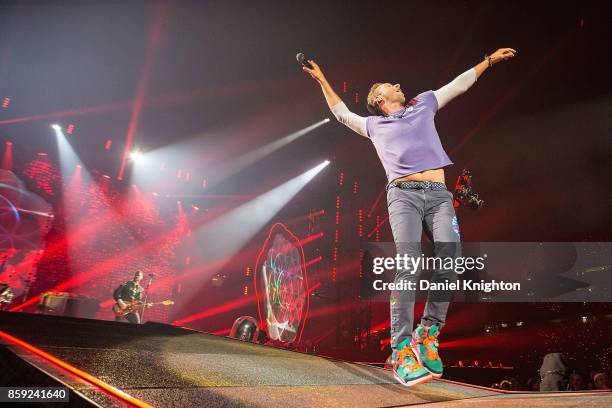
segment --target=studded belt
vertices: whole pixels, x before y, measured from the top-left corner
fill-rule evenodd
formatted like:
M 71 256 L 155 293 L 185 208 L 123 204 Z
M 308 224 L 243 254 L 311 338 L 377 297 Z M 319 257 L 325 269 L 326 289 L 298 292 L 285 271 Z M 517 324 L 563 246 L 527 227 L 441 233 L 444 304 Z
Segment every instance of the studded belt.
M 445 190 L 447 189 L 445 184 L 440 182 L 422 181 L 396 181 L 389 184 L 388 188 L 396 187 L 402 189 L 419 189 L 440 190 Z

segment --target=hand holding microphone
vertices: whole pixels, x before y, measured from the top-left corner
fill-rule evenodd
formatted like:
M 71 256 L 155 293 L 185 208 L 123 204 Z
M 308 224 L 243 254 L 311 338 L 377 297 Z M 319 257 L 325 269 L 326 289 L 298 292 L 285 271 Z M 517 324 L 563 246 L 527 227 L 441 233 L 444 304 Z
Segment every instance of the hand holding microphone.
M 310 69 L 313 69 L 313 67 L 310 63 L 309 60 L 307 60 L 304 54 L 300 52 L 296 56 L 297 61 L 304 66 Z
M 325 77 L 319 66 L 312 60 L 307 60 L 303 53 L 299 53 L 295 56 L 298 62 L 303 65 L 302 69 L 311 75 L 311 77 L 321 83 L 325 81 Z

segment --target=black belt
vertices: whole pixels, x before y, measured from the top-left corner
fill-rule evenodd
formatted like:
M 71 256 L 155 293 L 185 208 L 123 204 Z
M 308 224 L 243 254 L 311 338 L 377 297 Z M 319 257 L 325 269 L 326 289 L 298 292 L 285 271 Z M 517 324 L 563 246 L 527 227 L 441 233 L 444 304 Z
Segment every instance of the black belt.
M 418 189 L 439 190 L 445 190 L 447 189 L 445 184 L 440 182 L 422 181 L 396 181 L 389 184 L 388 188 L 396 187 L 402 189 Z

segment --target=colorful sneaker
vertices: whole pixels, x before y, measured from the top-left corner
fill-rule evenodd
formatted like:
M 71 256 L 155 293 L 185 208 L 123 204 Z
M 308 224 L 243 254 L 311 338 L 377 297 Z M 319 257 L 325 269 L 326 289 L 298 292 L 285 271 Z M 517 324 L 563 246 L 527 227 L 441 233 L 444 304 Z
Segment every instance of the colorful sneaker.
M 437 338 L 440 332 L 439 326 L 435 324 L 428 328 L 420 324 L 413 333 L 411 347 L 419 362 L 422 366 L 436 378 L 442 377 L 443 367 L 438 351 L 438 347 L 439 343 Z
M 430 373 L 418 362 L 418 360 L 410 346 L 410 337 L 401 342 L 393 353 L 391 358 L 393 362 L 393 373 L 395 378 L 402 384 L 406 386 L 411 386 L 422 383 L 431 379 L 432 377 Z

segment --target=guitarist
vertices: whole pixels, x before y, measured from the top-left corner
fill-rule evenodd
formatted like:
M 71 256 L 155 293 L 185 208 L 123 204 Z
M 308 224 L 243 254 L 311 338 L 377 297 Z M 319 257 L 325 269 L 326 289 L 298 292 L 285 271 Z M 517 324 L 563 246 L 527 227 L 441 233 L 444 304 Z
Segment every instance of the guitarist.
M 126 309 L 129 303 L 141 300 L 143 289 L 140 283 L 144 277 L 142 271 L 137 270 L 134 275 L 133 279 L 128 281 L 124 282 L 115 289 L 113 293 L 113 297 L 121 309 Z M 136 324 L 140 324 L 140 316 L 137 310 L 135 310 L 122 316 L 116 316 L 114 320 L 119 321 L 126 320 L 131 323 Z

